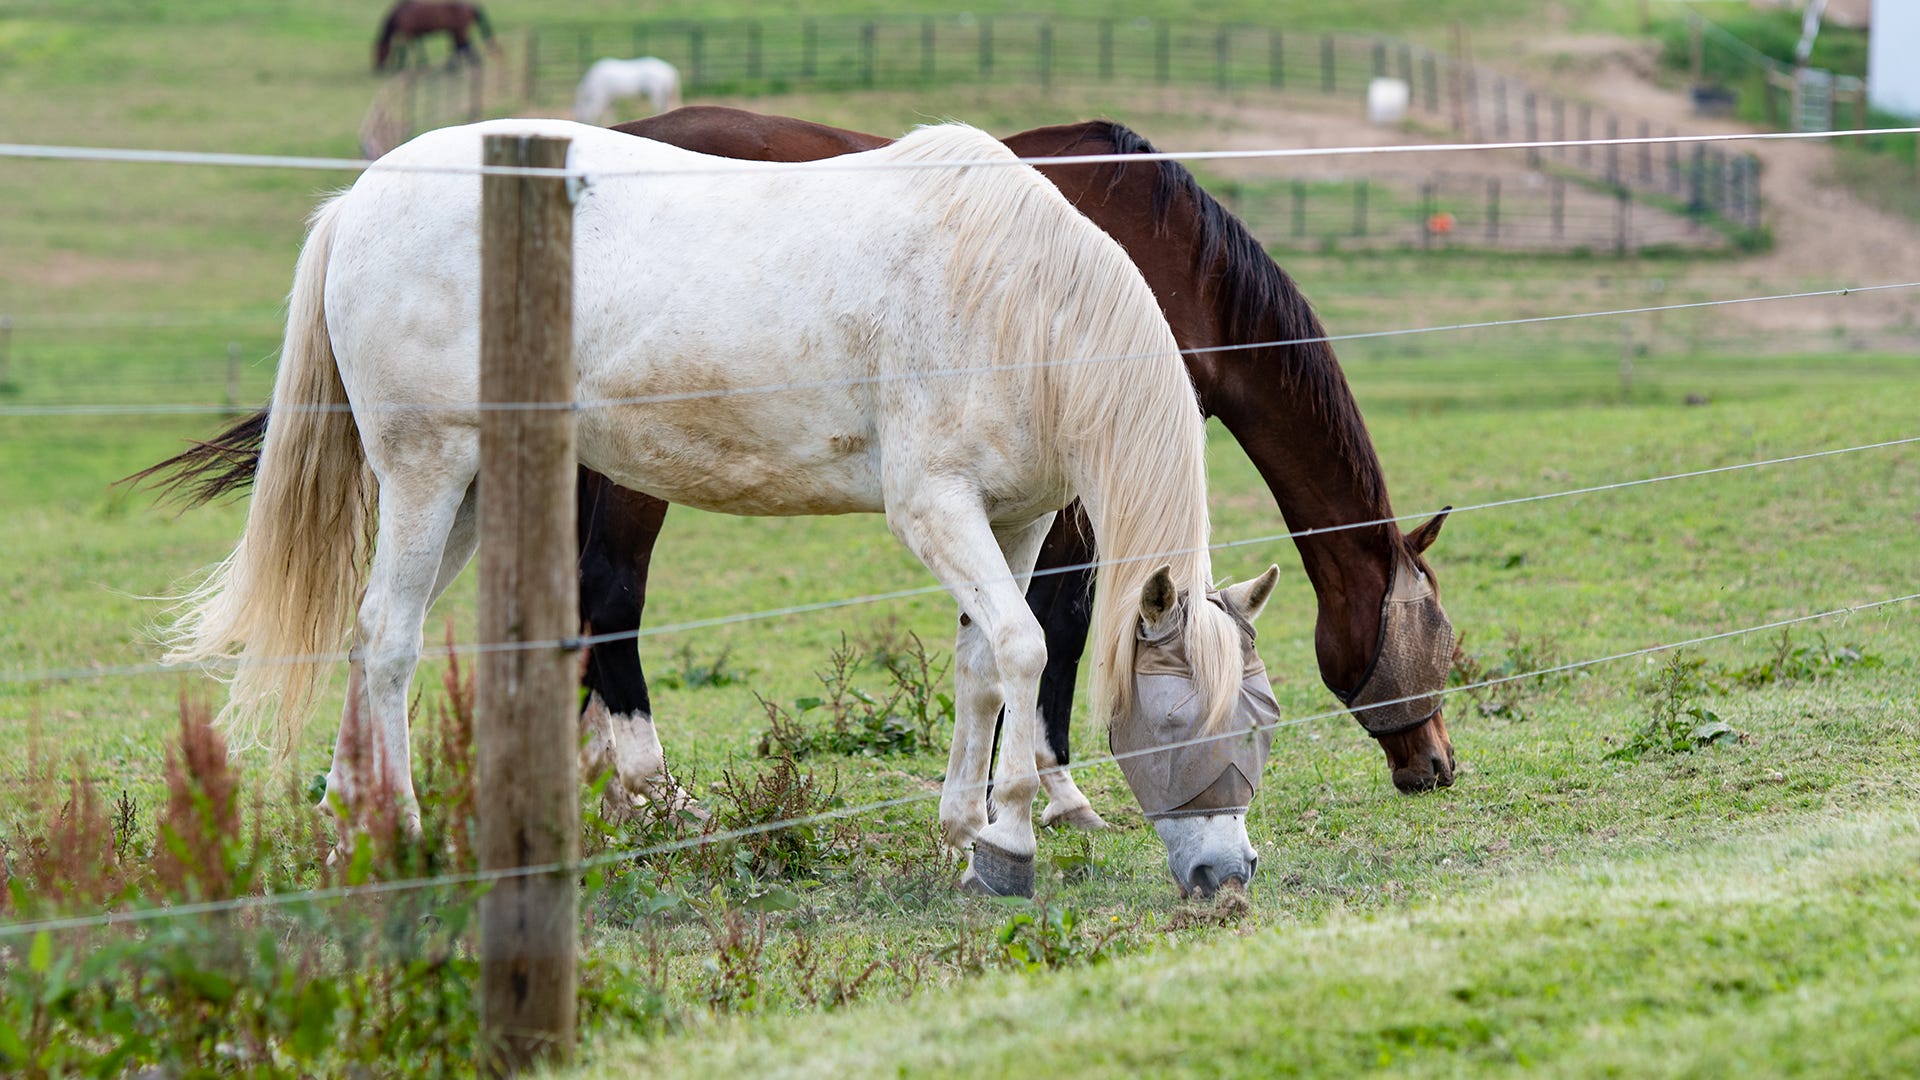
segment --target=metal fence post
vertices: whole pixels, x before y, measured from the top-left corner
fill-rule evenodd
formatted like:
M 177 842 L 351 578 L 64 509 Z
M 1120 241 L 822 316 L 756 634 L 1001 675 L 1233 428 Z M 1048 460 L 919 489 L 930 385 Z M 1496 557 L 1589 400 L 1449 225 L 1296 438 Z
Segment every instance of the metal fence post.
M 572 205 L 565 177 L 483 176 L 481 397 L 483 401 L 543 403 L 555 408 L 487 409 L 481 413 L 479 641 L 487 646 L 477 664 L 477 788 L 491 793 L 479 806 L 479 867 L 488 872 L 557 865 L 568 870 L 503 876 L 480 898 L 481 1024 L 495 1053 L 482 1066 L 489 1075 L 510 1075 L 537 1064 L 568 1059 L 574 1047 L 577 996 L 579 813 L 577 710 L 578 650 L 535 643 L 567 640 L 577 632 L 574 412 L 575 379 L 572 349 Z M 527 136 L 488 136 L 483 150 L 486 165 L 564 168 L 568 140 Z

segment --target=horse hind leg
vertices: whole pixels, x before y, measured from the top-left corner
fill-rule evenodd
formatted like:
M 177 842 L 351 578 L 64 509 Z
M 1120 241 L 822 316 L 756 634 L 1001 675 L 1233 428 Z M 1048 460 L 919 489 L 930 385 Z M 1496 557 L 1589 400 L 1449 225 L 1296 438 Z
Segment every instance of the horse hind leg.
M 379 525 L 368 585 L 356 624 L 345 712 L 327 782 L 326 806 L 352 824 L 380 825 L 385 814 L 394 813 L 393 826 L 413 836 L 419 833 L 419 809 L 411 778 L 406 698 L 421 651 L 423 625 L 428 608 L 470 559 L 477 544 L 475 495 L 469 470 L 459 482 L 415 474 L 383 475 L 379 503 Z

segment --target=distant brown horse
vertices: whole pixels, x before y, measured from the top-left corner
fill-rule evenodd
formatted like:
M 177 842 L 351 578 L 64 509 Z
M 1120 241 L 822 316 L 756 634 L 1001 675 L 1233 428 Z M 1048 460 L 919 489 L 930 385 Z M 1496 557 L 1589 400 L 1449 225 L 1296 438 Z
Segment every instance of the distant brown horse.
M 452 64 L 463 60 L 477 64 L 481 60 L 472 46 L 470 34 L 476 28 L 483 39 L 492 46 L 493 32 L 484 10 L 477 4 L 436 0 L 400 0 L 386 15 L 375 47 L 374 70 L 378 72 L 393 67 L 404 67 L 406 54 L 412 43 L 427 35 L 444 32 L 450 36 L 453 44 Z

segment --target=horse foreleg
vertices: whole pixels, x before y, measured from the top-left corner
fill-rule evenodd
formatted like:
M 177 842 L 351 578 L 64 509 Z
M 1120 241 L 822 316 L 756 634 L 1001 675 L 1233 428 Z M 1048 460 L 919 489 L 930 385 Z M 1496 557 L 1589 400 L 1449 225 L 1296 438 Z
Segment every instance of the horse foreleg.
M 1030 810 L 1039 783 L 1034 766 L 1037 688 L 1045 660 L 1044 636 L 1025 603 L 1022 588 L 1050 519 L 1012 530 L 991 529 L 973 493 L 940 493 L 930 485 L 920 488 L 908 510 L 889 513 L 889 526 L 949 589 L 961 609 L 961 627 L 956 639 L 956 741 L 942 795 L 942 831 L 949 843 L 964 843 L 970 833 L 974 850 L 961 885 L 973 891 L 1031 896 L 1036 846 Z M 1003 742 L 989 807 L 981 795 L 994 718 L 1004 705 Z
M 470 35 L 464 28 L 456 28 L 448 31 L 453 43 L 453 51 L 449 61 L 449 70 L 457 70 L 461 65 L 462 61 L 477 66 L 482 62 L 472 46 Z

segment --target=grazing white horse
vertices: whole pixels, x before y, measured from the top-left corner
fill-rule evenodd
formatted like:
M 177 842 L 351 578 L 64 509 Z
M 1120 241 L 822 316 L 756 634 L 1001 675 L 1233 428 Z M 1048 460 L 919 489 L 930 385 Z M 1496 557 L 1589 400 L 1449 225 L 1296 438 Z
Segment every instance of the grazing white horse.
M 581 123 L 601 124 L 613 102 L 645 96 L 657 114 L 680 104 L 680 79 L 676 67 L 665 61 L 652 56 L 626 60 L 604 57 L 591 65 L 577 87 L 573 119 Z
M 957 600 L 956 723 L 939 817 L 948 843 L 975 846 L 967 884 L 992 892 L 1031 892 L 1037 696 L 1046 644 L 1022 593 L 1055 510 L 1080 495 L 1106 560 L 1096 600 L 1095 716 L 1132 717 L 1135 637 L 1146 590 L 1154 624 L 1184 638 L 1201 711 L 1221 724 L 1237 709 L 1248 629 L 1203 595 L 1210 583 L 1202 420 L 1173 337 L 1147 284 L 1119 246 L 990 135 L 957 124 L 918 129 L 887 149 L 801 166 L 723 160 L 567 121 L 503 120 L 429 132 L 391 152 L 316 213 L 294 276 L 285 342 L 245 532 L 234 552 L 187 601 L 170 660 L 238 659 L 226 716 L 237 732 L 291 751 L 317 690 L 318 664 L 291 662 L 338 650 L 352 621 L 351 697 L 373 729 L 365 744 L 350 744 L 344 725 L 328 780 L 329 802 L 349 808 L 388 792 L 416 824 L 405 712 L 427 610 L 476 550 L 481 151 L 487 133 L 570 137 L 570 166 L 589 178 L 575 211 L 575 344 L 580 460 L 623 485 L 685 505 L 750 516 L 877 512 Z M 1004 165 L 850 171 L 848 165 L 983 159 Z M 353 745 L 371 745 L 374 792 L 354 791 Z M 988 808 L 984 795 L 997 714 L 1005 706 L 1004 745 Z M 1253 854 L 1237 817 L 1221 843 L 1251 876 Z M 370 553 L 363 538 L 377 499 L 377 530 Z

